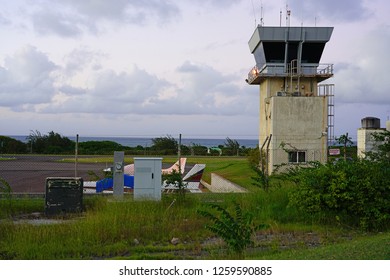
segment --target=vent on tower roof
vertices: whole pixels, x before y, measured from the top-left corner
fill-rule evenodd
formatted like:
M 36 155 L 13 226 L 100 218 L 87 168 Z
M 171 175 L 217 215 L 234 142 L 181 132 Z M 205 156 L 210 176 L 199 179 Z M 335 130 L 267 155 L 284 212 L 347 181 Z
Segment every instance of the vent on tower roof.
M 366 117 L 361 120 L 361 124 L 362 128 L 371 129 L 376 129 L 380 128 L 380 119 L 375 117 Z

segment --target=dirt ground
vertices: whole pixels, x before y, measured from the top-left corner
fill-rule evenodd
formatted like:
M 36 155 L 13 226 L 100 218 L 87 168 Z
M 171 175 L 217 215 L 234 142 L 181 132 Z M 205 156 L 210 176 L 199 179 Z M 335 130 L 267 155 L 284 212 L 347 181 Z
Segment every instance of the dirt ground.
M 0 160 L 0 177 L 6 180 L 10 185 L 14 193 L 45 193 L 45 182 L 47 177 L 74 177 L 76 173 L 75 170 L 75 163 L 60 162 L 67 156 L 56 156 L 16 155 L 15 159 L 5 160 L 4 159 Z M 88 175 L 89 171 L 93 171 L 99 176 L 103 175 L 102 170 L 107 167 L 111 166 L 112 163 L 105 163 L 87 164 L 77 163 L 77 176 L 82 178 L 86 181 L 91 180 L 90 175 Z M 70 156 L 68 157 L 72 158 L 75 156 Z

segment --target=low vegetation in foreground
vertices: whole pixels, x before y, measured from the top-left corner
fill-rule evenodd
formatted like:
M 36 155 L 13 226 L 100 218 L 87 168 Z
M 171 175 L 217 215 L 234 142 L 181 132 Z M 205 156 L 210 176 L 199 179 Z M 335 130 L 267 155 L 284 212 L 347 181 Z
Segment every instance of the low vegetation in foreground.
M 109 196 L 84 196 L 84 213 L 44 219 L 41 215 L 44 207 L 44 199 L 16 199 L 4 194 L 0 202 L 0 259 L 287 259 L 390 259 L 389 200 L 388 168 L 386 163 L 375 165 L 360 161 L 307 167 L 301 170 L 291 170 L 288 176 L 275 176 L 260 180 L 246 158 L 234 157 L 208 158 L 189 158 L 188 163 L 207 162 L 204 180 L 209 181 L 211 171 L 215 172 L 248 189 L 249 193 L 223 194 L 210 193 L 194 194 L 164 194 L 161 201 L 134 201 L 131 195 L 126 195 L 121 201 Z M 364 168 L 369 168 L 372 176 L 363 176 Z M 2 182 L 3 190 L 7 191 L 9 186 Z

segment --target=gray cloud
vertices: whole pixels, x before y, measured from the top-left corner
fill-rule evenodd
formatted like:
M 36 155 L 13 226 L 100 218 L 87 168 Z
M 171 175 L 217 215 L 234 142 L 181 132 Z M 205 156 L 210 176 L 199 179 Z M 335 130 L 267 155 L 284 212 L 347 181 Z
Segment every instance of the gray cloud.
M 388 77 L 388 65 L 390 65 L 390 57 L 388 54 L 388 47 L 390 44 L 390 30 L 388 26 L 384 26 L 375 30 L 371 30 L 367 35 L 362 34 L 363 41 L 359 37 L 359 42 L 350 42 L 359 50 L 355 55 L 352 63 L 342 63 L 339 68 L 336 68 L 335 78 L 337 89 L 337 100 L 341 102 L 346 102 L 372 104 L 390 104 L 390 97 L 387 93 L 390 87 L 390 80 Z
M 180 73 L 185 73 L 198 72 L 200 71 L 200 67 L 194 64 L 189 61 L 185 61 L 183 64 L 178 67 L 177 67 L 176 71 Z
M 35 47 L 27 46 L 13 55 L 6 57 L 4 67 L 0 67 L 0 106 L 7 106 L 11 107 L 15 110 L 19 110 L 23 105 L 44 103 L 50 101 L 54 94 L 54 79 L 52 75 L 58 67 L 52 62 L 48 58 L 45 54 L 37 50 Z
M 64 57 L 65 65 L 65 73 L 68 77 L 76 74 L 82 71 L 88 67 L 94 71 L 101 70 L 101 65 L 100 61 L 108 56 L 107 55 L 96 51 L 92 51 L 86 48 L 79 48 L 72 51 Z
M 152 16 L 156 17 L 163 20 L 168 20 L 173 16 L 177 15 L 179 11 L 177 6 L 168 1 L 151 0 L 147 1 L 136 1 L 120 0 L 112 1 L 100 0 L 90 1 L 68 0 L 61 0 L 57 2 L 70 6 L 81 14 L 91 18 L 110 20 L 114 20 L 129 21 L 135 23 L 139 20 Z
M 59 35 L 65 37 L 76 37 L 82 34 L 82 30 L 81 26 L 84 24 L 79 17 L 72 15 L 66 15 L 57 11 L 45 10 L 41 10 L 33 15 L 32 21 L 35 31 L 43 35 Z
M 101 26 L 108 22 L 121 22 L 122 24 L 143 25 L 148 24 L 154 21 L 159 24 L 164 24 L 171 21 L 174 18 L 180 15 L 179 8 L 175 5 L 168 1 L 160 1 L 156 0 L 144 1 L 134 1 L 120 0 L 112 1 L 100 0 L 90 1 L 68 0 L 60 0 L 54 1 L 42 0 L 39 4 L 39 9 L 31 15 L 34 28 L 37 33 L 44 35 L 49 35 L 53 34 L 65 37 L 76 37 L 85 32 L 96 33 L 101 32 L 105 29 Z
M 131 114 L 141 110 L 145 102 L 152 98 L 157 98 L 160 91 L 169 86 L 167 81 L 161 80 L 145 71 L 136 67 L 131 73 L 124 72 L 118 73 L 111 70 L 106 70 L 95 74 L 93 79 L 91 88 L 87 89 L 64 85 L 60 88 L 61 92 L 64 96 L 60 96 L 58 102 L 46 106 L 39 112 L 46 113 L 78 113 L 101 114 Z
M 64 84 L 56 89 L 57 95 L 53 97 L 52 101 L 44 100 L 40 106 L 24 106 L 23 109 L 42 113 L 79 113 L 105 115 L 116 115 L 120 114 L 141 115 L 243 115 L 256 111 L 257 102 L 252 102 L 255 95 L 250 93 L 258 90 L 243 83 L 242 87 L 237 85 L 237 80 L 230 75 L 225 75 L 206 65 L 197 65 L 187 61 L 182 64 L 177 72 L 183 81 L 182 85 L 178 86 L 136 67 L 130 72 L 118 72 L 107 70 L 95 73 L 89 89 Z M 189 67 L 193 71 L 188 71 Z
M 11 22 L 7 17 L 0 13 L 0 25 L 9 25 Z
M 330 0 L 326 1 L 322 0 L 312 0 L 308 1 L 294 0 L 290 0 L 289 3 L 289 7 L 292 11 L 293 15 L 298 17 L 301 16 L 304 18 L 310 18 L 318 17 L 323 20 L 334 20 L 340 22 L 345 22 L 358 21 L 367 18 L 370 13 L 364 5 L 364 0 Z
M 199 0 L 195 2 L 197 3 L 198 4 L 202 4 L 209 5 L 217 7 L 222 8 L 222 9 L 227 8 L 235 4 L 237 4 L 243 0 Z M 189 1 L 193 3 L 194 3 L 194 1 Z
M 245 114 L 253 103 L 250 98 L 254 97 L 247 93 L 256 89 L 243 86 L 237 86 L 236 78 L 231 75 L 223 74 L 208 65 L 197 64 L 187 61 L 177 68 L 177 72 L 182 81 L 180 86 L 171 83 L 135 66 L 131 72 L 116 72 L 112 70 L 89 72 L 89 88 L 71 85 L 67 80 L 77 71 L 82 71 L 83 67 L 70 66 L 61 68 L 49 60 L 47 55 L 28 45 L 11 57 L 6 57 L 4 67 L 0 67 L 0 106 L 9 107 L 14 111 L 20 112 L 25 111 L 41 113 L 76 113 L 99 114 L 182 115 L 232 115 Z M 89 58 L 94 58 L 94 53 L 75 50 L 68 56 L 69 60 L 82 64 L 89 65 Z M 82 58 L 82 53 L 87 54 Z

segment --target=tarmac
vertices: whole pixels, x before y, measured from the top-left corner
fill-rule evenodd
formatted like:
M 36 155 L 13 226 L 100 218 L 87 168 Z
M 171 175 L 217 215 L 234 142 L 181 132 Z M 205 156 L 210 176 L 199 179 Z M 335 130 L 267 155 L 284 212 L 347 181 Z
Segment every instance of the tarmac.
M 99 176 L 103 175 L 102 170 L 107 167 L 111 166 L 113 162 L 103 163 L 77 163 L 77 172 L 75 163 L 63 162 L 63 159 L 68 158 L 74 158 L 74 156 L 51 156 L 29 155 L 14 155 L 7 160 L 5 155 L 0 162 L 0 178 L 3 178 L 11 187 L 13 193 L 45 193 L 45 183 L 47 177 L 81 177 L 85 180 L 89 180 L 90 175 L 89 173 L 93 172 Z

